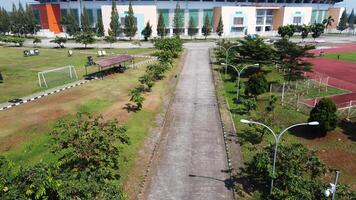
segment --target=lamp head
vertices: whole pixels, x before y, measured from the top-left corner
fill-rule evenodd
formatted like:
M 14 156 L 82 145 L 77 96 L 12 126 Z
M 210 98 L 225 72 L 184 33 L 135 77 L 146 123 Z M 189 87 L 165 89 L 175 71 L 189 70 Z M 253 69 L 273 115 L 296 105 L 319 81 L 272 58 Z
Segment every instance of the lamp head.
M 221 65 L 228 65 L 225 63 L 221 63 Z
M 257 63 L 255 63 L 254 66 L 259 66 L 259 64 Z
M 315 121 L 311 121 L 313 122 L 309 122 L 308 125 L 319 125 L 319 122 Z
M 245 119 L 241 119 L 240 121 L 241 123 L 245 123 L 248 124 L 252 122 L 250 121 Z
M 325 197 L 329 197 L 331 193 L 330 190 L 331 189 L 327 189 L 323 192 Z

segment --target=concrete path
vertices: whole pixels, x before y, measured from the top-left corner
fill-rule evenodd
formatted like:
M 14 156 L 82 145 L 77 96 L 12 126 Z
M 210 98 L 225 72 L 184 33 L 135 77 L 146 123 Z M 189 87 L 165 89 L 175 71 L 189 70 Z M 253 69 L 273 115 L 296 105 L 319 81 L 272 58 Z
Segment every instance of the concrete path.
M 185 45 L 188 49 L 183 69 L 175 93 L 174 99 L 169 111 L 163 131 L 166 138 L 162 141 L 158 155 L 159 157 L 154 165 L 151 179 L 149 180 L 150 186 L 147 190 L 146 198 L 152 200 L 217 200 L 232 199 L 232 191 L 227 188 L 229 176 L 229 174 L 223 171 L 227 169 L 226 154 L 223 141 L 222 130 L 214 88 L 211 69 L 209 62 L 209 57 L 208 48 L 213 44 L 205 43 L 191 44 Z

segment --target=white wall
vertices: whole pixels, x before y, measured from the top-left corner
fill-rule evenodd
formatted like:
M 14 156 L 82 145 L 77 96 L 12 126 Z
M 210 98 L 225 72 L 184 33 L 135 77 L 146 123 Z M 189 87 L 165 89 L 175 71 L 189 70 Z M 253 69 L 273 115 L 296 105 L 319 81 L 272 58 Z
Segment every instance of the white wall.
M 283 25 L 293 24 L 293 16 L 299 15 L 295 13 L 300 12 L 300 17 L 301 15 L 302 17 L 302 23 L 299 25 L 308 24 L 309 24 L 311 20 L 312 11 L 312 7 L 285 7 L 284 10 Z
M 233 17 L 235 16 L 239 16 L 243 15 L 244 19 L 244 26 L 246 26 L 247 30 L 247 34 L 255 34 L 256 20 L 256 7 L 249 7 L 229 6 L 224 6 L 222 7 L 221 8 L 221 15 L 223 20 L 224 26 L 224 35 L 233 35 L 231 34 L 240 35 L 244 35 L 244 32 L 240 33 L 231 33 L 231 27 L 233 24 Z M 240 12 L 243 14 L 236 14 L 236 12 Z

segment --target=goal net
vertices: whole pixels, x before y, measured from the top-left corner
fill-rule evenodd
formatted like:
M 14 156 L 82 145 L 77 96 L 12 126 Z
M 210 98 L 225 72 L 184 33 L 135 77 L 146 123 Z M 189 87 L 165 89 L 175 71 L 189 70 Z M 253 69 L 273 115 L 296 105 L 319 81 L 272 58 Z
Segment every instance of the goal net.
M 53 87 L 63 85 L 74 81 L 78 79 L 78 77 L 74 66 L 64 66 L 66 67 L 62 67 L 44 71 L 38 72 L 38 78 L 39 86 L 42 87 Z

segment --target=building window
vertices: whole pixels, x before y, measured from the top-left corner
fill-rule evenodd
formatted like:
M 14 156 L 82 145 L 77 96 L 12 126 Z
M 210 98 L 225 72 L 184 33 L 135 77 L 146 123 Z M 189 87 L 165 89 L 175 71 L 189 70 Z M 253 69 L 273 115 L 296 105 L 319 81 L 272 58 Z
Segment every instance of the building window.
M 233 25 L 243 25 L 244 23 L 244 18 L 242 17 L 234 17 L 233 21 Z
M 302 22 L 302 17 L 298 16 L 294 16 L 296 17 L 293 17 L 293 24 L 301 24 Z
M 257 26 L 256 28 L 256 32 L 261 32 L 262 31 L 262 27 L 261 26 Z
M 266 19 L 266 24 L 268 25 L 272 25 L 273 21 L 273 17 L 271 16 L 267 16 Z
M 264 23 L 264 17 L 257 17 L 256 20 L 256 24 L 259 25 L 263 25 Z
M 265 32 L 267 32 L 271 31 L 271 26 L 265 26 Z
M 235 32 L 233 33 L 239 32 L 237 33 L 242 32 L 243 32 L 245 28 L 243 27 L 231 27 L 231 32 Z

